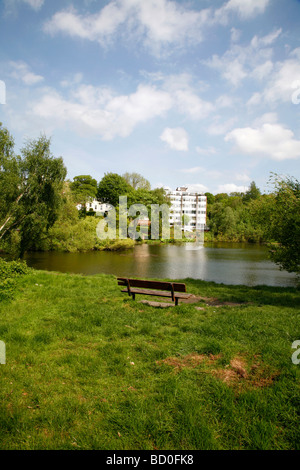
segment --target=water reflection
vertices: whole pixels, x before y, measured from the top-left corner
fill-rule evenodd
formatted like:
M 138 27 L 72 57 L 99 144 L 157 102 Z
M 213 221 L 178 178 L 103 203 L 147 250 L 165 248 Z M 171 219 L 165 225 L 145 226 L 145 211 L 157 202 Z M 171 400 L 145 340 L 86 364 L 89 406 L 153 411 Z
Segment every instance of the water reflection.
M 267 249 L 258 245 L 226 244 L 217 244 L 205 245 L 203 249 L 195 250 L 187 250 L 185 246 L 162 245 L 138 245 L 133 249 L 122 252 L 59 253 L 31 253 L 26 256 L 27 264 L 37 269 L 51 270 L 64 272 L 88 274 L 106 273 L 121 276 L 130 276 L 150 278 L 160 278 L 183 279 L 188 277 L 221 283 L 254 285 L 263 284 L 277 286 L 296 286 L 295 276 L 284 271 L 280 271 L 276 265 L 267 259 Z

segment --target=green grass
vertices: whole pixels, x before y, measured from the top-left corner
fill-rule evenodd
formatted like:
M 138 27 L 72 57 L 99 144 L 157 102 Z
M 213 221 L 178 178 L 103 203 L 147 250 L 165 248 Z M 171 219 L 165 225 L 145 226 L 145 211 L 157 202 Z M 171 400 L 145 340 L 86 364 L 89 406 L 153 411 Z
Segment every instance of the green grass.
M 0 339 L 6 343 L 6 365 L 0 365 L 0 449 L 98 449 L 102 450 L 181 449 L 299 449 L 300 366 L 291 362 L 293 340 L 300 339 L 299 307 L 300 301 L 299 291 L 291 288 L 228 286 L 187 279 L 187 292 L 242 304 L 238 306 L 207 307 L 204 302 L 160 309 L 133 301 L 121 291 L 114 277 L 105 275 L 85 276 L 33 271 L 19 279 L 14 299 L 0 302 Z

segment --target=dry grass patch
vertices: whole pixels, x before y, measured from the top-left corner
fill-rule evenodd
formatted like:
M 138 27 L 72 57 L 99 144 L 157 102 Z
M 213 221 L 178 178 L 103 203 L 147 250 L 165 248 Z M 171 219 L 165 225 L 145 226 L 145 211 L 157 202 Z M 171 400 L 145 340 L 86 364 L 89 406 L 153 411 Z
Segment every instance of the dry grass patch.
M 269 367 L 258 361 L 257 358 L 250 364 L 243 357 L 237 356 L 231 360 L 229 365 L 222 369 L 216 369 L 212 371 L 213 374 L 225 383 L 231 386 L 239 387 L 240 386 L 247 386 L 255 388 L 263 388 L 272 385 L 275 379 L 280 375 L 280 371 L 273 370 Z
M 216 355 L 210 354 L 209 355 L 192 353 L 185 356 L 178 356 L 168 357 L 157 362 L 158 365 L 165 364 L 173 368 L 176 373 L 185 368 L 192 369 L 196 368 L 201 365 L 209 366 L 207 367 L 209 368 L 202 372 L 210 373 L 228 385 L 239 388 L 241 386 L 247 386 L 255 388 L 261 388 L 271 386 L 275 379 L 279 376 L 280 372 L 272 369 L 261 362 L 255 356 L 253 361 L 249 365 L 249 361 L 245 358 L 241 356 L 236 356 L 223 368 L 210 368 L 223 356 L 220 354 Z
M 157 364 L 161 365 L 162 363 L 171 366 L 176 372 L 184 368 L 195 368 L 204 362 L 207 364 L 211 364 L 221 357 L 221 355 L 214 355 L 210 354 L 210 355 L 191 353 L 191 354 L 184 356 L 173 357 L 169 357 L 160 361 L 157 361 Z

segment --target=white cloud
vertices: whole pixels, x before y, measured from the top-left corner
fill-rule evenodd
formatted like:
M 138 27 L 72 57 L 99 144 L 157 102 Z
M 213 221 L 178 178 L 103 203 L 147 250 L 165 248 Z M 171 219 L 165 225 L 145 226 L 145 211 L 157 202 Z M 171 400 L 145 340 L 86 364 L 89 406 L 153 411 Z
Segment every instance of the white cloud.
M 237 173 L 236 175 L 235 173 L 235 178 L 237 181 L 241 181 L 242 182 L 247 183 L 251 181 L 251 179 L 248 174 L 244 173 Z
M 289 129 L 284 128 L 281 124 L 273 123 L 264 123 L 261 127 L 257 128 L 245 127 L 247 128 L 236 128 L 225 136 L 225 141 L 233 142 L 239 152 L 250 155 L 268 157 L 272 159 L 281 161 L 289 159 L 300 158 L 300 140 L 296 140 L 294 137 L 294 133 Z
M 215 54 L 209 59 L 203 62 L 208 66 L 213 69 L 220 71 L 222 77 L 235 86 L 237 86 L 246 78 L 254 78 L 258 80 L 265 79 L 273 70 L 273 64 L 271 60 L 273 52 L 271 45 L 279 36 L 281 33 L 281 29 L 278 29 L 265 36 L 261 37 L 254 36 L 248 45 L 244 46 L 237 44 L 232 44 L 230 48 L 221 56 Z
M 206 24 L 209 14 L 209 9 L 198 11 L 188 9 L 175 2 L 168 0 L 148 0 L 144 2 L 137 0 L 114 0 L 105 6 L 96 14 L 81 15 L 73 8 L 57 12 L 44 26 L 44 30 L 49 34 L 64 33 L 73 37 L 78 37 L 99 42 L 102 46 L 106 46 L 118 35 L 122 35 L 123 39 L 130 37 L 138 38 L 153 54 L 160 55 L 162 47 L 170 45 L 179 46 L 192 43 L 197 44 L 202 40 L 202 27 Z
M 261 46 L 266 46 L 270 45 L 279 37 L 282 32 L 282 28 L 278 28 L 265 36 L 262 37 L 254 36 L 251 41 L 251 45 L 253 48 L 257 48 Z
M 248 186 L 239 186 L 233 183 L 229 183 L 227 184 L 219 185 L 217 190 L 216 192 L 215 190 L 216 194 L 221 193 L 227 193 L 229 194 L 235 192 L 245 192 L 248 190 Z
M 44 26 L 44 31 L 53 34 L 60 32 L 68 35 L 72 37 L 77 37 L 93 41 L 97 41 L 101 44 L 104 45 L 116 31 L 120 24 L 124 22 L 126 18 L 126 12 L 121 8 L 118 9 L 114 1 L 113 3 L 106 5 L 99 14 L 82 16 L 78 14 L 74 8 L 72 8 L 58 12 Z
M 179 127 L 177 128 L 167 128 L 165 129 L 160 137 L 160 139 L 168 144 L 171 149 L 178 151 L 188 151 L 188 136 L 185 130 L 185 129 Z
M 198 97 L 193 91 L 189 90 L 179 90 L 174 94 L 177 104 L 178 108 L 180 112 L 184 112 L 188 115 L 193 119 L 202 119 L 208 116 L 208 115 L 214 108 L 212 104 Z
M 196 11 L 186 9 L 175 2 L 167 0 L 148 0 L 145 2 L 135 1 L 138 12 L 138 22 L 144 29 L 147 37 L 146 42 L 151 47 L 154 42 L 156 49 L 161 44 L 165 44 L 182 45 L 186 43 L 199 43 L 202 39 L 202 29 L 209 15 L 209 9 Z
M 197 166 L 197 167 L 188 168 L 179 170 L 180 172 L 188 174 L 197 174 L 201 173 L 201 176 L 206 179 L 212 180 L 213 179 L 222 179 L 224 175 L 224 173 L 218 170 L 210 170 L 206 168 L 201 166 Z
M 9 65 L 11 72 L 10 71 L 10 76 L 15 79 L 20 80 L 25 84 L 31 86 L 29 85 L 34 85 L 44 80 L 44 76 L 38 75 L 30 71 L 30 67 L 24 62 L 20 61 L 16 62 L 12 61 L 9 64 Z
M 44 0 L 20 0 L 22 1 L 30 6 L 35 10 L 39 10 L 43 5 L 44 4 Z
M 42 88 L 35 90 L 36 96 L 27 111 L 28 115 L 34 116 L 43 119 L 43 124 L 52 128 L 59 126 L 75 129 L 82 134 L 91 133 L 107 140 L 112 139 L 117 136 L 128 137 L 139 123 L 144 123 L 156 117 L 163 117 L 171 110 L 193 120 L 203 119 L 215 108 L 212 104 L 201 99 L 195 91 L 192 81 L 192 77 L 182 75 L 167 77 L 162 76 L 139 85 L 136 90 L 128 94 L 118 94 L 111 88 L 107 86 L 96 86 L 84 84 L 82 72 L 64 78 L 60 83 L 60 91 L 53 88 Z M 15 78 L 21 79 L 25 84 L 36 84 L 44 78 L 31 73 L 28 66 L 23 63 L 11 63 L 10 67 Z M 188 136 L 177 130 L 173 134 L 171 145 L 184 151 L 188 150 Z M 163 137 L 171 139 L 167 132 Z
M 231 33 L 231 40 L 232 42 L 236 42 L 240 39 L 241 33 L 241 31 L 233 27 L 232 27 L 230 31 Z
M 181 74 L 166 76 L 161 75 L 159 80 L 162 82 L 162 89 L 163 89 L 171 94 L 175 106 L 180 113 L 187 115 L 190 119 L 205 119 L 215 108 L 213 104 L 201 98 L 196 91 L 204 91 L 206 85 L 202 83 L 192 84 L 193 78 L 191 75 L 183 73 Z
M 300 64 L 299 60 L 291 59 L 284 62 L 277 64 L 275 71 L 273 74 L 271 79 L 263 94 L 264 99 L 269 102 L 284 101 L 291 101 L 291 97 L 293 89 L 293 81 L 300 78 Z
M 273 124 L 277 123 L 278 119 L 278 117 L 277 113 L 273 112 L 268 112 L 270 113 L 266 113 L 259 117 L 255 119 L 253 123 L 253 127 L 258 128 L 262 126 L 264 124 Z
M 244 69 L 244 64 L 245 60 L 241 60 L 240 56 L 237 58 L 233 57 L 233 53 L 231 49 L 230 51 L 228 51 L 221 57 L 215 54 L 210 59 L 205 61 L 205 64 L 214 69 L 220 71 L 222 76 L 227 80 L 231 82 L 235 86 L 239 84 L 239 82 L 243 80 L 247 75 L 246 71 Z
M 253 69 L 252 75 L 255 79 L 260 80 L 262 80 L 269 76 L 270 76 L 274 66 L 273 65 L 272 61 L 268 60 L 267 61 L 259 65 Z
M 70 78 L 66 79 L 65 79 L 60 82 L 60 85 L 65 88 L 68 88 L 78 84 L 82 82 L 83 76 L 84 75 L 80 72 L 79 72 L 75 74 Z
M 247 105 L 256 105 L 262 102 L 270 104 L 281 102 L 292 102 L 295 85 L 300 78 L 300 48 L 297 48 L 290 53 L 290 57 L 284 61 L 278 62 L 269 66 L 269 71 L 262 78 L 267 78 L 265 87 L 262 92 L 255 92 L 248 101 Z M 258 68 L 255 72 L 259 72 Z
M 203 171 L 203 167 L 199 166 L 196 166 L 198 167 L 194 167 L 180 170 L 184 173 L 198 173 Z
M 208 189 L 205 185 L 201 184 L 185 184 L 184 187 L 187 187 L 189 192 L 200 193 L 204 193 L 208 191 Z
M 256 93 L 253 93 L 249 100 L 246 102 L 247 106 L 254 106 L 260 104 L 262 100 L 262 94 L 258 92 L 254 92 Z
M 36 11 L 38 11 L 43 5 L 45 0 L 4 0 L 4 2 L 5 10 L 6 14 L 11 14 L 16 12 L 16 8 L 17 8 L 19 4 L 26 4 Z
M 230 0 L 219 9 L 215 11 L 215 16 L 217 20 L 218 18 L 221 22 L 225 22 L 227 19 L 227 14 L 230 12 L 234 12 L 238 14 L 242 19 L 246 19 L 251 18 L 263 13 L 269 4 L 269 0 Z
M 231 96 L 224 94 L 226 95 L 222 95 L 217 98 L 215 103 L 217 108 L 221 108 L 232 107 L 234 104 L 234 98 L 231 97 Z
M 50 34 L 64 33 L 72 37 L 77 37 L 97 42 L 104 47 L 110 44 L 118 37 L 122 37 L 123 43 L 130 38 L 144 45 L 152 53 L 157 56 L 184 46 L 201 43 L 204 36 L 204 29 L 216 23 L 227 23 L 229 13 L 237 13 L 243 19 L 251 18 L 264 12 L 270 0 L 230 0 L 217 10 L 211 7 L 198 10 L 194 10 L 178 1 L 168 0 L 112 0 L 95 14 L 81 14 L 72 7 L 55 13 L 51 19 L 44 24 L 44 31 Z M 237 29 L 232 28 L 232 41 L 237 41 L 240 33 Z M 44 0 L 22 0 L 30 2 L 38 2 Z
M 99 88 L 91 86 L 82 85 L 72 93 L 68 100 L 54 90 L 46 90 L 39 101 L 33 102 L 32 109 L 33 114 L 49 123 L 51 121 L 54 127 L 58 126 L 65 126 L 75 129 L 83 135 L 91 133 L 94 135 L 98 135 L 105 140 L 110 140 L 117 136 L 126 137 L 132 132 L 139 123 L 145 122 L 155 117 L 161 116 L 172 107 L 172 102 L 170 97 L 167 93 L 150 86 L 140 85 L 134 93 L 127 95 L 116 95 L 110 90 L 106 88 Z
M 196 152 L 201 155 L 212 155 L 216 154 L 216 149 L 214 147 L 202 148 L 198 146 L 196 148 Z
M 208 126 L 207 130 L 208 134 L 213 135 L 221 135 L 227 133 L 234 125 L 237 120 L 237 117 L 234 117 L 227 120 L 222 120 L 224 119 L 220 116 L 218 115 L 213 118 L 212 123 Z

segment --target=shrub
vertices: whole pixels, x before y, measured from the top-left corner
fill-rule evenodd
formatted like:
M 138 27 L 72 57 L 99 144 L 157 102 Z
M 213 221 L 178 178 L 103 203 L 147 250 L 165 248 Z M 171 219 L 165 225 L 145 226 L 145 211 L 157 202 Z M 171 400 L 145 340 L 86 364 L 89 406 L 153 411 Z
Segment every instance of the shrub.
M 10 262 L 0 259 L 0 301 L 13 298 L 17 282 L 16 283 L 17 278 L 30 272 L 30 268 L 26 264 L 25 262 L 19 261 L 10 261 Z

